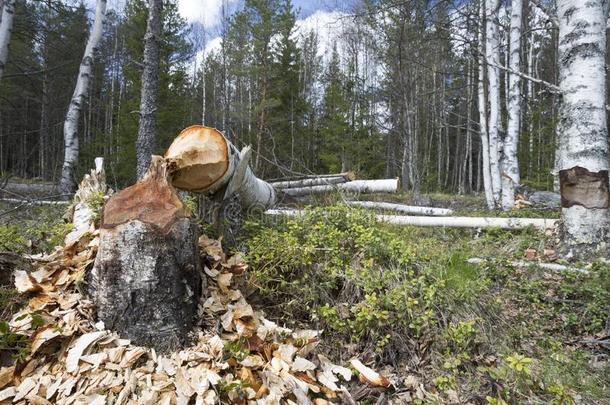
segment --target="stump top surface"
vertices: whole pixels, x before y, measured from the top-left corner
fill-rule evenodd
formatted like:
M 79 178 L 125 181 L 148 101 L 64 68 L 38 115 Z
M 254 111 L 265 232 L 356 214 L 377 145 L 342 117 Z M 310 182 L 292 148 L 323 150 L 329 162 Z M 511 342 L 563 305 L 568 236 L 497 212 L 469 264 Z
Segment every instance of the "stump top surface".
M 194 125 L 183 130 L 173 142 L 168 149 L 165 156 L 171 167 L 173 185 L 178 188 L 191 191 L 203 191 L 209 188 L 225 174 L 229 167 L 229 147 L 224 135 L 219 131 L 213 128 L 200 125 Z

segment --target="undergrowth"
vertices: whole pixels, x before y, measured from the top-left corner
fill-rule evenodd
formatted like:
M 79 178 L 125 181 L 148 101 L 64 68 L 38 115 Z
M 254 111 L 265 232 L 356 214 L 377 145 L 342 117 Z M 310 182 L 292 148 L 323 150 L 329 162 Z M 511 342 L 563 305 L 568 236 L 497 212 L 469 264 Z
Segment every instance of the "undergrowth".
M 248 261 L 250 265 L 249 286 L 270 316 L 284 323 L 313 325 L 325 330 L 324 348 L 339 361 L 355 356 L 376 361 L 378 366 L 391 365 L 398 378 L 399 392 L 416 379 L 424 383 L 429 393 L 427 401 L 491 403 L 609 403 L 608 348 L 597 343 L 610 334 L 610 265 L 596 262 L 588 275 L 576 273 L 556 273 L 512 267 L 511 260 L 522 259 L 526 249 L 552 249 L 552 239 L 532 229 L 510 232 L 492 228 L 485 231 L 399 227 L 376 223 L 370 213 L 339 205 L 308 210 L 304 216 L 269 225 L 256 222 L 247 223 Z M 489 258 L 485 265 L 471 265 L 466 260 L 474 256 Z

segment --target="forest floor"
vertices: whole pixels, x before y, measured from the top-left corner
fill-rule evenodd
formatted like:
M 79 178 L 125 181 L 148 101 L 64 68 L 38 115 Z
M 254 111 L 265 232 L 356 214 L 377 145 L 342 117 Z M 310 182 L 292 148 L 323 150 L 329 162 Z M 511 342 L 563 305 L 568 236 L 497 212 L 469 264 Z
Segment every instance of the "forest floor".
M 321 349 L 337 364 L 346 364 L 356 356 L 392 380 L 393 388 L 352 387 L 351 393 L 360 404 L 393 403 L 578 403 L 601 404 L 610 402 L 610 265 L 603 262 L 571 264 L 589 269 L 589 274 L 545 271 L 536 267 L 515 267 L 510 262 L 528 257 L 532 261 L 557 261 L 555 236 L 528 229 L 517 231 L 400 227 L 376 223 L 371 213 L 334 204 L 331 197 L 324 208 L 314 208 L 300 218 L 248 219 L 237 241 L 250 267 L 240 288 L 254 309 L 265 311 L 268 318 L 286 326 L 324 329 Z M 60 243 L 68 227 L 62 223 L 62 207 L 30 207 L 0 216 L 0 252 L 33 253 L 47 250 Z M 430 195 L 430 205 L 449 206 L 457 210 L 456 215 L 483 215 L 482 201 L 478 198 Z M 5 320 L 22 305 L 22 299 L 10 286 L 0 287 L 0 320 Z M 510 215 L 557 217 L 557 211 L 518 210 Z M 484 265 L 471 265 L 466 260 L 472 257 L 487 258 Z M 409 196 L 393 196 L 394 201 L 408 202 Z M 6 212 L 8 207 L 0 206 L 0 212 Z

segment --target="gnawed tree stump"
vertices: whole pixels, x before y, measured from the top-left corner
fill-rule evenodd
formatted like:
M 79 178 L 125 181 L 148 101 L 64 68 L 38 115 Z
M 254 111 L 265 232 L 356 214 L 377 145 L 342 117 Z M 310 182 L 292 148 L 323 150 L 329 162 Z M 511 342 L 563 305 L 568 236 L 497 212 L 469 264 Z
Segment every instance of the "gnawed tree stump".
M 185 343 L 192 328 L 202 290 L 198 244 L 198 227 L 168 180 L 165 162 L 160 156 L 153 156 L 152 163 L 145 177 L 136 184 L 113 195 L 104 206 L 101 223 L 99 250 L 90 279 L 90 294 L 97 306 L 98 316 L 108 328 L 116 331 L 136 344 L 153 347 L 161 352 L 173 349 Z

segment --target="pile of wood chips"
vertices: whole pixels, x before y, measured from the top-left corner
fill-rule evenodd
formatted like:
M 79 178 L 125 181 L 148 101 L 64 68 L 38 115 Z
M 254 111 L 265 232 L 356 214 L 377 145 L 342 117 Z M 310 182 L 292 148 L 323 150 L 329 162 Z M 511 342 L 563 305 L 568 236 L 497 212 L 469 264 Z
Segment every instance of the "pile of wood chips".
M 135 346 L 95 321 L 95 308 L 82 292 L 84 276 L 94 262 L 99 242 L 98 231 L 93 229 L 48 255 L 29 256 L 39 269 L 32 273 L 16 272 L 15 283 L 18 290 L 31 296 L 28 306 L 15 314 L 10 323 L 11 331 L 29 336 L 31 343 L 30 353 L 25 362 L 0 370 L 0 403 L 35 404 L 212 404 L 221 403 L 256 404 L 324 404 L 331 402 L 355 403 L 344 385 L 357 375 L 360 382 L 374 386 L 389 387 L 390 381 L 356 359 L 351 360 L 351 369 L 333 364 L 323 355 L 313 353 L 322 331 L 310 330 L 290 330 L 268 320 L 248 304 L 239 290 L 231 287 L 232 281 L 248 269 L 241 256 L 226 257 L 219 241 L 200 237 L 201 251 L 210 265 L 205 267 L 208 294 L 199 305 L 200 329 L 193 332 L 193 345 L 176 352 L 162 355 L 149 348 Z

